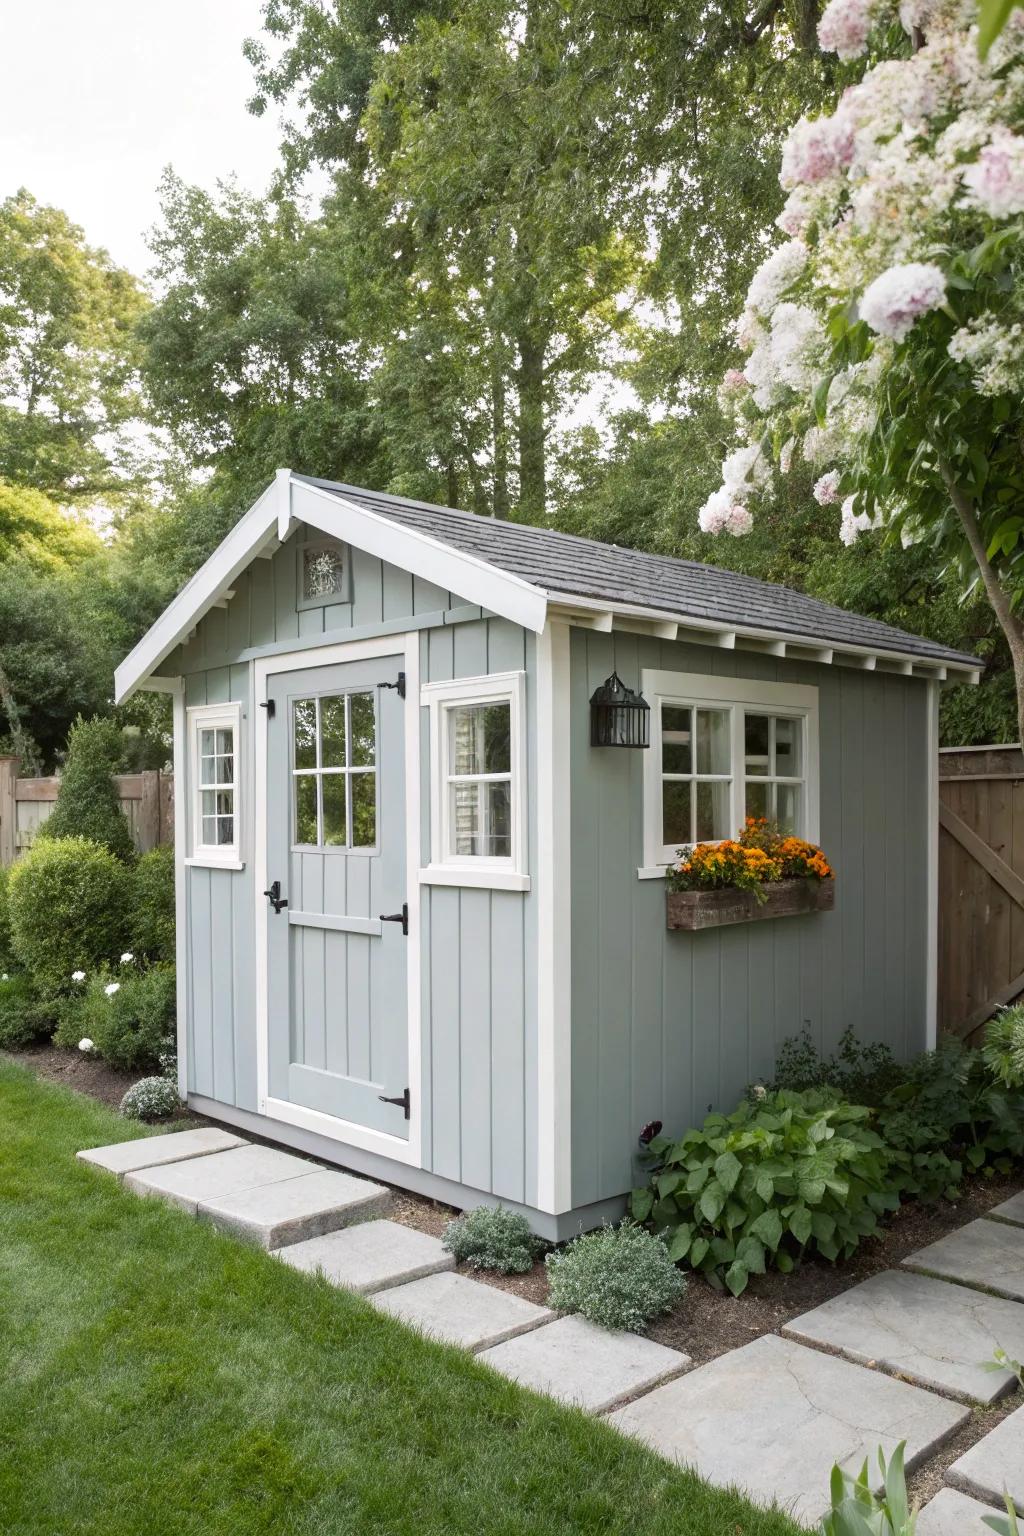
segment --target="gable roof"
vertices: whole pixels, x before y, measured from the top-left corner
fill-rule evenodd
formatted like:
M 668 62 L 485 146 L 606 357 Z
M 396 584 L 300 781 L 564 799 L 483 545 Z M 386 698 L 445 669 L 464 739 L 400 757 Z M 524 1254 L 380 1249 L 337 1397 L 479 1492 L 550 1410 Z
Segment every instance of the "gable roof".
M 708 643 L 731 646 L 740 634 L 745 644 L 783 651 L 787 645 L 820 650 L 822 660 L 831 660 L 833 647 L 872 667 L 877 654 L 908 672 L 914 666 L 979 675 L 979 660 L 920 637 L 785 588 L 709 565 L 635 551 L 539 527 L 501 521 L 409 499 L 291 473 L 284 468 L 115 671 L 115 696 L 120 703 L 139 687 L 206 614 L 229 593 L 232 583 L 257 555 L 279 545 L 301 521 L 411 572 L 539 634 L 552 610 L 602 628 L 633 620 L 672 634 L 676 624 Z

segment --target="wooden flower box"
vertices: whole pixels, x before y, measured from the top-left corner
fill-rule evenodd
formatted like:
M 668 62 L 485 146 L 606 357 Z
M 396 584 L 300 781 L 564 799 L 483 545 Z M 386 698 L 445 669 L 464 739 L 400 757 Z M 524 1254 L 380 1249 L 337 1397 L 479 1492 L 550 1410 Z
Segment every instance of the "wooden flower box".
M 666 896 L 667 929 L 671 930 L 694 931 L 753 921 L 833 910 L 835 896 L 834 879 L 799 878 L 782 880 L 765 886 L 767 900 L 760 904 L 752 892 L 733 888 L 680 891 L 667 891 Z

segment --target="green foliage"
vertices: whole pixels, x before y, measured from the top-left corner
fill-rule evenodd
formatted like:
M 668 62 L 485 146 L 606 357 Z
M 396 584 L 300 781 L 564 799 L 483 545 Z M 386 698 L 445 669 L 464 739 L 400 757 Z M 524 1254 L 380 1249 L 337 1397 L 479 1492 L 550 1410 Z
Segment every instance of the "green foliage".
M 173 845 L 158 846 L 141 857 L 132 872 L 130 923 L 131 945 L 136 954 L 154 961 L 173 961 L 175 957 L 175 882 Z
M 4 866 L 0 866 L 0 972 L 9 971 L 15 963 L 11 939 L 9 900 L 9 872 Z
M 0 1048 L 18 1048 L 50 1032 L 54 1023 L 54 1007 L 40 1000 L 34 990 L 28 977 L 22 972 L 6 973 L 0 971 Z
M 121 1100 L 120 1112 L 125 1118 L 148 1121 L 166 1118 L 174 1114 L 181 1104 L 175 1086 L 163 1076 L 143 1078 L 129 1088 Z
M 800 1035 L 787 1038 L 779 1048 L 770 1089 L 799 1092 L 809 1089 L 830 1089 L 848 1102 L 873 1106 L 880 1104 L 888 1091 L 905 1077 L 904 1069 L 895 1060 L 890 1048 L 882 1042 L 861 1044 L 850 1027 L 841 1034 L 836 1053 L 827 1057 L 821 1054 L 809 1027 L 805 1027 Z
M 1024 1004 L 1001 1009 L 987 1025 L 982 1053 L 992 1075 L 1007 1088 L 1018 1088 L 1024 1086 Z
M 545 1260 L 549 1280 L 551 1305 L 559 1311 L 581 1314 L 590 1321 L 608 1329 L 642 1332 L 653 1318 L 669 1310 L 685 1290 L 685 1280 L 672 1261 L 662 1239 L 625 1219 L 618 1227 L 608 1227 L 576 1237 L 566 1248 L 549 1253 Z
M 531 1269 L 542 1243 L 532 1232 L 525 1217 L 500 1207 L 481 1205 L 449 1222 L 443 1236 L 443 1245 L 458 1261 L 477 1269 L 494 1270 L 502 1274 L 525 1273 Z
M 130 877 L 124 864 L 103 847 L 82 838 L 40 840 L 12 868 L 9 878 L 9 904 L 12 946 L 18 963 L 26 970 L 41 995 L 61 995 L 73 988 L 72 973 L 79 968 L 88 972 L 122 951 L 126 933 Z
M 134 860 L 135 852 L 129 825 L 121 809 L 113 774 L 119 760 L 121 749 L 120 731 L 112 720 L 101 718 L 86 720 L 79 716 L 70 732 L 66 762 L 53 812 L 38 834 L 43 839 L 85 838 L 106 848 L 120 859 L 129 862 Z
M 69 1049 L 76 1047 L 83 1038 L 90 1039 L 97 1054 L 115 1068 L 127 1070 L 160 1064 L 161 1054 L 174 1030 L 175 1006 L 175 973 L 173 967 L 162 966 L 144 970 L 119 968 L 115 974 L 102 968 L 87 980 L 84 990 L 63 1012 L 55 1037 L 57 1044 Z
M 773 1266 L 787 1273 L 806 1252 L 834 1260 L 851 1255 L 863 1239 L 877 1234 L 879 1216 L 899 1205 L 892 1186 L 891 1155 L 871 1124 L 871 1109 L 836 1101 L 827 1091 L 802 1093 L 776 1092 L 743 1102 L 731 1115 L 709 1115 L 701 1129 L 690 1130 L 676 1143 L 663 1136 L 652 1139 L 643 1157 L 650 1170 L 650 1184 L 632 1193 L 631 1214 L 665 1236 L 672 1261 L 686 1262 L 739 1296 L 753 1275 Z
M 65 512 L 41 492 L 27 486 L 11 485 L 0 479 L 0 563 L 15 558 L 22 558 L 28 566 L 45 571 L 56 571 L 101 554 L 103 546 L 92 524 L 84 517 L 74 512 Z
M 905 1442 L 900 1442 L 887 1465 L 881 1446 L 877 1454 L 883 1483 L 883 1495 L 875 1496 L 866 1459 L 856 1478 L 837 1465 L 833 1467 L 831 1478 L 831 1513 L 822 1520 L 820 1528 L 821 1536 L 914 1536 L 917 1514 L 910 1507 L 907 1493 L 904 1463 Z

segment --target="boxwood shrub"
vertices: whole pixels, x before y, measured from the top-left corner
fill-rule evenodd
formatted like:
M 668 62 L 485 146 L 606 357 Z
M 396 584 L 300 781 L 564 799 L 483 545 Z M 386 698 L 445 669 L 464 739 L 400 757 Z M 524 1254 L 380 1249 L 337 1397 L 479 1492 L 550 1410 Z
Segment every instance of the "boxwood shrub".
M 155 961 L 173 962 L 175 955 L 175 920 L 174 851 L 172 845 L 161 845 L 141 856 L 132 874 L 130 927 L 131 947 L 135 953 Z
M 805 1252 L 815 1252 L 831 1260 L 849 1256 L 865 1238 L 877 1234 L 879 1215 L 899 1205 L 893 1179 L 893 1156 L 871 1124 L 871 1109 L 836 1101 L 827 1091 L 782 1092 L 744 1101 L 731 1115 L 709 1115 L 701 1128 L 688 1131 L 678 1142 L 662 1136 L 651 1139 L 644 1156 L 650 1168 L 650 1183 L 632 1194 L 631 1213 L 667 1239 L 669 1257 L 722 1282 L 737 1296 L 745 1289 L 751 1274 L 763 1273 L 768 1266 L 788 1272 Z
M 125 948 L 130 876 L 125 864 L 104 847 L 83 838 L 39 840 L 11 869 L 8 882 L 11 943 L 14 955 L 40 995 L 58 995 L 73 989 L 72 973 L 79 969 L 90 972 Z
M 22 972 L 0 972 L 0 1048 L 16 1049 L 50 1033 L 54 1025 L 54 1006 L 40 999 L 32 987 L 28 977 Z

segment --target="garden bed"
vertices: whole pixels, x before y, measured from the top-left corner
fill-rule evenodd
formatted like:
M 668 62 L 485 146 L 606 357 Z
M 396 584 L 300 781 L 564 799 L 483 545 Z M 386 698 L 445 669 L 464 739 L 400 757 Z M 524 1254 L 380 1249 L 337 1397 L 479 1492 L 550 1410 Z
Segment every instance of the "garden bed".
M 15 1049 L 5 1048 L 0 1054 L 27 1067 L 39 1078 L 72 1088 L 117 1109 L 126 1091 L 148 1072 L 144 1069 L 122 1070 L 113 1067 L 93 1053 L 86 1054 L 77 1050 L 60 1048 L 47 1041 Z M 183 1107 L 173 1118 L 175 1122 L 186 1119 L 200 1123 L 197 1117 Z

